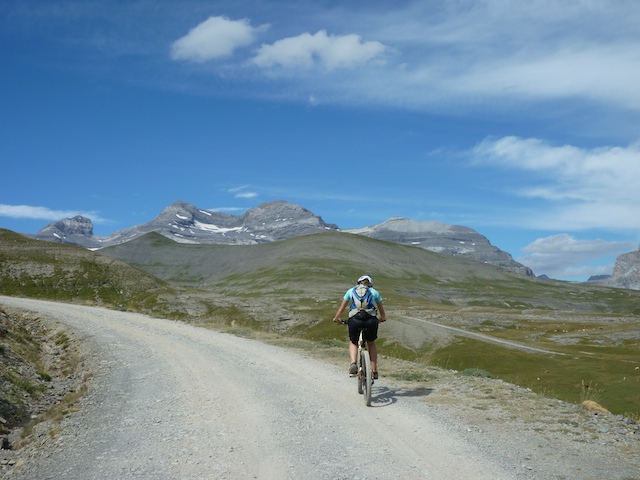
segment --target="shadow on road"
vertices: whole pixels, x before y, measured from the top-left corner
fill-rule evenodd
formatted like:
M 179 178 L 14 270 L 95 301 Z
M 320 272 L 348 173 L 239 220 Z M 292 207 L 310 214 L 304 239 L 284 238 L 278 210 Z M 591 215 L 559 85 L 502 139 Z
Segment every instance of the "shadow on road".
M 391 388 L 384 386 L 379 386 L 381 387 L 374 386 L 372 390 L 372 407 L 383 407 L 391 405 L 397 402 L 399 397 L 414 397 L 427 396 L 434 392 L 435 389 L 431 388 L 416 388 L 412 389 L 400 388 Z

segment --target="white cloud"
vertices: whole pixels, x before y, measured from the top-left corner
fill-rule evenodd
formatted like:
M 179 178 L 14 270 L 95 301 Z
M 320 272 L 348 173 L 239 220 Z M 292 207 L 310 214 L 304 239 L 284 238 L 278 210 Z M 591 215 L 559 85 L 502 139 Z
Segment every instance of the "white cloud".
M 239 20 L 231 20 L 225 17 L 212 16 L 189 31 L 189 33 L 174 42 L 171 47 L 171 57 L 175 60 L 187 60 L 197 62 L 202 62 L 223 57 L 228 57 L 238 48 L 249 45 L 254 42 L 254 37 L 257 32 L 264 30 L 267 26 L 256 28 L 251 27 L 249 20 L 245 19 Z
M 468 94 L 472 92 L 494 96 L 522 97 L 526 100 L 582 97 L 602 102 L 610 102 L 625 108 L 640 108 L 640 98 L 637 93 L 636 79 L 640 76 L 640 43 L 631 45 L 589 46 L 577 48 L 570 46 L 555 52 L 538 52 L 533 56 L 519 54 L 515 57 L 498 57 L 479 65 L 475 65 L 455 79 L 451 86 L 453 90 Z
M 640 175 L 640 143 L 624 147 L 579 148 L 571 145 L 554 146 L 537 139 L 524 139 L 516 137 L 505 137 L 500 139 L 487 139 L 476 146 L 471 153 L 476 163 L 516 171 L 521 170 L 524 174 L 519 176 L 516 183 L 505 186 L 509 193 L 531 199 L 543 200 L 546 206 L 533 213 L 528 219 L 532 227 L 554 229 L 607 228 L 636 231 L 640 229 L 640 190 L 636 184 Z
M 242 191 L 250 187 L 250 185 L 241 185 L 241 186 L 230 188 L 227 191 L 230 193 L 234 193 Z
M 265 68 L 277 66 L 287 68 L 309 68 L 319 63 L 328 70 L 332 70 L 340 68 L 354 68 L 380 57 L 386 47 L 378 41 L 369 41 L 363 42 L 360 36 L 355 34 L 341 35 L 328 35 L 325 30 L 321 30 L 314 34 L 304 33 L 300 35 L 279 40 L 271 44 L 263 44 L 258 50 L 252 61 L 255 65 Z
M 352 9 L 344 6 L 338 13 L 309 4 L 314 16 L 294 16 L 293 10 L 280 11 L 273 38 L 258 48 L 250 63 L 261 68 L 265 75 L 274 75 L 274 68 L 297 74 L 295 88 L 282 77 L 283 83 L 269 82 L 269 89 L 260 89 L 259 93 L 282 99 L 284 94 L 306 102 L 309 91 L 330 102 L 366 102 L 450 113 L 470 109 L 509 111 L 513 109 L 555 107 L 545 101 L 579 101 L 581 106 L 602 105 L 631 112 L 640 110 L 640 90 L 636 85 L 640 72 L 640 12 L 632 1 L 584 0 L 573 2 L 538 0 L 517 3 L 500 0 L 478 0 L 473 2 L 419 1 L 389 8 Z M 225 78 L 235 79 L 234 75 L 248 75 L 245 56 L 226 66 Z M 349 75 L 333 75 L 330 82 L 324 75 L 302 75 L 314 66 L 322 66 L 326 75 L 348 69 Z M 374 75 L 366 75 L 356 67 L 373 63 L 380 66 Z M 288 36 L 281 32 L 294 30 L 299 27 L 302 34 Z M 186 37 L 199 38 L 195 30 Z M 356 34 L 328 34 L 333 31 Z M 248 20 L 243 20 L 245 28 L 250 28 Z
M 214 212 L 226 213 L 235 214 L 243 212 L 247 210 L 246 207 L 214 207 L 206 210 Z
M 522 252 L 531 254 L 550 255 L 559 254 L 563 255 L 568 254 L 578 256 L 588 260 L 593 257 L 599 256 L 605 253 L 618 252 L 634 247 L 632 242 L 607 241 L 602 239 L 586 240 L 579 240 L 569 234 L 563 233 L 543 238 L 537 239 L 522 249 Z
M 236 198 L 254 198 L 258 196 L 259 195 L 255 192 L 240 192 L 235 195 Z
M 235 198 L 242 198 L 249 199 L 258 197 L 258 193 L 251 191 L 247 190 L 252 186 L 248 185 L 243 185 L 227 189 L 227 192 L 233 194 Z
M 535 104 L 541 100 L 586 99 L 625 108 L 640 109 L 640 93 L 634 80 L 640 76 L 640 33 L 635 26 L 640 19 L 640 13 L 630 1 L 611 2 L 604 0 L 565 2 L 538 0 L 518 3 L 492 0 L 479 0 L 475 2 L 439 2 L 440 8 L 427 13 L 427 2 L 417 2 L 407 10 L 397 13 L 389 25 L 403 24 L 403 30 L 387 28 L 388 36 L 379 37 L 402 52 L 402 61 L 407 65 L 405 81 L 410 79 L 418 85 L 427 83 L 440 94 L 453 98 L 477 101 L 488 98 L 493 99 L 496 107 L 513 102 Z M 413 8 L 414 19 L 406 16 Z
M 224 2 L 229 13 L 240 20 L 214 15 L 196 25 L 170 46 L 171 58 L 199 63 L 227 57 L 225 65 L 215 65 L 205 71 L 232 89 L 234 95 L 255 95 L 306 102 L 310 90 L 326 103 L 373 103 L 452 114 L 471 109 L 490 113 L 539 108 L 541 112 L 560 111 L 555 101 L 577 102 L 580 107 L 603 106 L 634 114 L 640 110 L 640 90 L 636 85 L 640 72 L 640 13 L 636 0 L 531 0 L 524 2 L 501 0 L 415 0 L 408 2 L 373 2 L 362 9 L 361 2 L 340 2 L 339 6 L 309 0 L 281 2 L 266 6 L 254 0 L 245 2 Z M 67 49 L 69 45 L 90 46 L 103 54 L 131 58 L 161 65 L 154 56 L 167 41 L 165 36 L 185 15 L 202 20 L 211 7 L 199 1 L 159 2 L 162 6 L 146 9 L 133 2 L 74 2 L 40 2 L 24 0 L 9 14 L 7 25 L 25 25 L 25 32 L 38 32 L 52 43 L 59 42 Z M 293 85 L 288 81 L 260 83 L 273 67 L 305 69 L 310 65 L 324 65 L 326 74 L 384 58 L 388 62 L 373 75 L 364 75 L 355 68 L 339 79 L 319 75 L 297 76 Z M 251 46 L 266 26 L 253 27 L 248 18 L 241 18 L 249 14 L 261 20 L 267 17 L 274 25 L 272 34 L 258 50 L 253 62 L 265 70 L 245 69 L 249 49 L 237 56 L 239 48 Z M 201 91 L 210 86 L 209 78 L 190 76 L 194 90 Z M 628 128 L 624 119 L 617 116 L 621 128 Z M 97 28 L 86 29 L 87 21 Z M 394 55 L 382 57 L 383 50 Z
M 579 240 L 569 234 L 563 233 L 544 238 L 540 238 L 521 249 L 526 255 L 517 259 L 517 261 L 532 268 L 536 274 L 546 274 L 553 278 L 561 278 L 566 279 L 571 278 L 588 277 L 593 275 L 612 274 L 613 263 L 602 265 L 594 263 L 610 262 L 618 255 L 634 248 L 634 244 L 630 242 L 608 241 L 602 239 L 584 240 Z
M 105 221 L 95 212 L 86 212 L 74 210 L 55 210 L 39 206 L 17 205 L 12 205 L 0 204 L 0 216 L 18 219 L 44 220 L 55 221 L 80 215 L 90 218 L 96 223 L 101 223 Z
M 497 0 L 479 0 L 472 2 L 412 2 L 407 8 L 395 10 L 385 17 L 375 19 L 376 37 L 400 52 L 398 58 L 405 68 L 393 79 L 397 90 L 416 97 L 414 102 L 430 104 L 445 96 L 448 105 L 485 105 L 484 100 L 492 99 L 494 108 L 513 103 L 534 105 L 541 100 L 574 99 L 587 99 L 628 109 L 640 109 L 640 92 L 635 81 L 640 75 L 640 32 L 637 28 L 640 14 L 632 0 L 612 2 L 605 0 L 562 2 L 550 0 L 532 0 L 528 2 L 512 2 Z

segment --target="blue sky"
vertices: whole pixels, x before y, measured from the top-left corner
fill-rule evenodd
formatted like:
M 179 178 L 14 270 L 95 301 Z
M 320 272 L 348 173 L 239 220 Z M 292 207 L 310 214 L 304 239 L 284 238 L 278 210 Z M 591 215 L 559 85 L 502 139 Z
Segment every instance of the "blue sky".
M 374 225 L 395 216 L 469 226 L 539 274 L 567 280 L 584 280 L 591 275 L 611 273 L 617 255 L 636 249 L 640 240 L 640 4 L 635 0 L 512 1 L 508 0 L 350 0 L 115 1 L 3 0 L 0 4 L 0 158 L 1 162 L 0 227 L 33 234 L 50 222 L 79 214 L 92 218 L 95 233 L 102 236 L 152 219 L 175 200 L 184 200 L 201 208 L 239 214 L 266 201 L 283 200 L 297 203 L 344 229 Z

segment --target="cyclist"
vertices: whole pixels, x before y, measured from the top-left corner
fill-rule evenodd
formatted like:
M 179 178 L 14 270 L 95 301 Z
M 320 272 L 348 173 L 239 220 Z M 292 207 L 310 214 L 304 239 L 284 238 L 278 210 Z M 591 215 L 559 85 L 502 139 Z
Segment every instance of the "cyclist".
M 364 337 L 367 342 L 374 379 L 378 379 L 377 362 L 377 348 L 375 342 L 377 335 L 379 322 L 386 322 L 386 314 L 380 293 L 373 288 L 373 279 L 368 275 L 363 275 L 357 281 L 356 287 L 347 290 L 333 320 L 336 323 L 341 323 L 340 317 L 349 304 L 350 305 L 348 325 L 350 342 L 349 349 L 351 363 L 349 373 L 352 375 L 357 373 L 356 357 L 357 355 L 357 344 L 360 329 L 365 328 Z M 372 302 L 369 308 L 362 310 L 357 307 L 354 297 L 354 290 L 361 284 L 367 286 L 371 296 Z

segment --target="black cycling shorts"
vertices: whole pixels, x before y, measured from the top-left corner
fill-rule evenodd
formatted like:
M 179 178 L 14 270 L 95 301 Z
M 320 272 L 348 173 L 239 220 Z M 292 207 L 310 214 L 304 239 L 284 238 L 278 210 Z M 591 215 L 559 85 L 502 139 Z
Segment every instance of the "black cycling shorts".
M 374 316 L 370 316 L 369 318 L 362 320 L 351 318 L 348 321 L 349 336 L 350 340 L 353 344 L 357 345 L 359 337 L 360 328 L 367 328 L 364 332 L 364 337 L 366 341 L 373 341 L 377 339 L 377 335 L 379 322 L 378 318 Z

